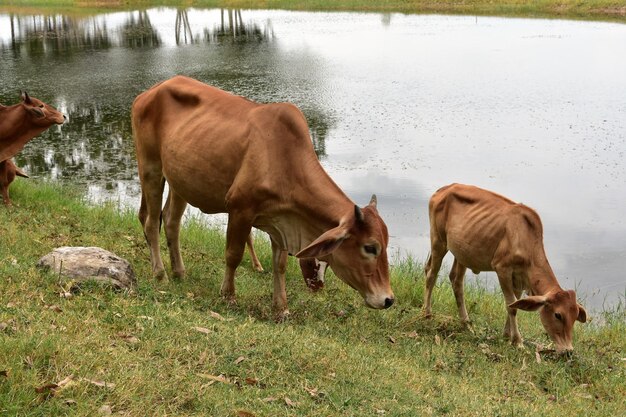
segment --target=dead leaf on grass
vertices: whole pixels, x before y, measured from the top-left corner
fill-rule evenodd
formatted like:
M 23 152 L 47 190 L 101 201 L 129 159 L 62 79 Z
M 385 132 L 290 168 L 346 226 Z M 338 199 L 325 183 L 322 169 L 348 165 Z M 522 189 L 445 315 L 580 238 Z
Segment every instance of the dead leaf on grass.
M 0 377 L 8 377 L 8 370 L 0 370 Z
M 111 406 L 107 405 L 103 405 L 98 409 L 98 413 L 103 416 L 108 416 L 112 415 L 112 410 Z
M 440 346 L 441 344 L 441 337 L 440 339 L 439 335 L 435 335 L 434 338 L 436 345 Z
M 535 358 L 537 363 L 540 364 L 542 360 L 541 359 L 540 353 L 537 350 L 535 353 Z
M 238 410 L 237 412 L 237 416 L 240 417 L 255 417 L 257 416 L 253 413 L 248 411 L 242 410 Z
M 258 384 L 258 380 L 255 378 L 250 377 L 246 377 L 245 379 L 245 383 L 248 385 L 256 385 Z
M 300 404 L 297 402 L 295 402 L 288 398 L 289 397 L 284 397 L 284 401 L 287 406 L 292 407 L 296 407 Z
M 75 400 L 71 399 L 65 399 L 64 402 L 65 405 L 70 406 L 76 405 L 78 403 Z
M 419 336 L 417 332 L 416 331 L 412 331 L 408 333 L 407 332 L 406 337 L 411 338 L 418 338 Z
M 214 382 L 220 382 L 222 383 L 231 384 L 231 381 L 226 378 L 222 373 L 218 376 L 216 376 L 208 374 L 197 374 L 198 376 L 203 378 L 208 379 Z
M 394 344 L 396 343 L 396 339 L 392 336 L 388 336 L 389 343 L 390 341 L 393 345 Z
M 50 383 L 39 387 L 35 388 L 35 391 L 38 393 L 43 393 L 48 392 L 58 387 L 58 385 L 54 383 Z
M 136 344 L 140 342 L 140 340 L 135 336 L 131 334 L 121 332 L 117 334 L 118 337 L 122 339 L 126 342 L 130 344 Z
M 278 398 L 274 397 L 273 397 L 269 396 L 271 397 L 267 397 L 261 400 L 264 402 L 273 402 L 278 400 Z
M 63 311 L 59 306 L 55 304 L 56 305 L 47 305 L 46 308 L 51 310 L 57 313 L 59 313 L 63 312 Z
M 233 363 L 237 365 L 247 359 L 243 356 L 239 356 Z
M 213 318 L 220 321 L 229 321 L 233 319 L 228 319 L 224 318 L 221 314 L 218 313 L 213 311 L 209 311 L 209 315 Z
M 108 388 L 111 389 L 115 388 L 116 383 L 112 383 L 99 380 L 91 380 L 86 378 L 82 378 L 81 381 L 84 381 L 89 383 L 98 387 Z
M 206 334 L 210 334 L 211 332 L 211 330 L 207 328 L 201 327 L 192 327 L 192 330 L 198 331 L 198 332 Z

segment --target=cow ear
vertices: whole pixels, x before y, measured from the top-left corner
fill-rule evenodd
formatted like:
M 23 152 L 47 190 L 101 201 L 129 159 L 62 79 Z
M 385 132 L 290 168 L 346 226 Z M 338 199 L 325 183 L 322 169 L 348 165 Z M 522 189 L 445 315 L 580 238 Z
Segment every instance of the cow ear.
M 369 205 L 373 207 L 374 208 L 376 208 L 377 204 L 377 198 L 375 194 L 372 194 L 371 201 L 370 199 Z
M 341 225 L 339 226 L 327 231 L 320 236 L 308 246 L 300 251 L 295 256 L 298 258 L 317 258 L 322 257 L 331 253 L 339 247 L 344 240 L 348 237 L 347 228 Z
M 23 91 L 21 95 L 22 101 L 26 104 L 32 104 L 32 102 L 30 97 L 26 91 Z
M 509 308 L 525 310 L 526 311 L 536 311 L 547 303 L 547 298 L 544 296 L 529 296 L 519 300 L 509 305 Z
M 354 211 L 355 217 L 358 223 L 363 223 L 364 221 L 364 216 L 360 208 L 356 205 L 354 207 Z
M 587 320 L 587 313 L 583 306 L 579 304 L 578 305 L 578 315 L 577 320 L 582 323 L 585 323 Z

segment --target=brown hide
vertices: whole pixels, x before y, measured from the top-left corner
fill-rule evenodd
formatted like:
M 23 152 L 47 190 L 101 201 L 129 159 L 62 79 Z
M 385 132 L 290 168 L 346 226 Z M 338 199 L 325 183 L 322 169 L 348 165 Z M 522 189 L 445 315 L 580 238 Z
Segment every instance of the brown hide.
M 22 102 L 12 106 L 0 106 L 0 162 L 4 161 L 13 157 L 24 147 L 27 142 L 47 129 L 54 124 L 63 124 L 66 119 L 64 115 L 52 107 L 35 98 L 30 97 L 27 93 L 22 93 Z
M 167 238 L 174 275 L 183 276 L 184 270 L 178 240 L 181 217 L 188 203 L 207 213 L 228 212 L 225 276 L 221 291 L 226 298 L 234 298 L 234 274 L 241 258 L 252 226 L 270 234 L 273 251 L 274 295 L 273 304 L 280 317 L 287 312 L 284 272 L 287 252 L 303 258 L 318 258 L 328 262 L 339 277 L 359 292 L 371 308 L 386 308 L 394 302 L 390 286 L 386 250 L 388 238 L 387 228 L 377 211 L 375 199 L 363 209 L 357 208 L 323 170 L 314 152 L 305 118 L 295 106 L 287 103 L 259 104 L 185 77 L 177 76 L 153 87 L 136 98 L 132 107 L 132 120 L 142 191 L 142 199 L 139 216 L 150 248 L 153 271 L 157 279 L 166 277 L 159 250 L 158 239 L 161 214 Z M 165 182 L 170 186 L 167 201 L 161 213 L 161 198 Z
M 540 309 L 540 318 L 547 332 L 555 343 L 558 351 L 572 351 L 572 331 L 575 320 L 586 322 L 586 311 L 577 303 L 574 291 L 566 291 L 561 288 L 547 260 L 543 245 L 543 227 L 538 214 L 529 207 L 514 202 L 498 194 L 469 185 L 453 184 L 435 191 L 429 202 L 431 253 L 426 265 L 425 313 L 431 315 L 431 295 L 443 257 L 449 250 L 455 256 L 450 276 L 461 320 L 465 322 L 469 321 L 464 301 L 463 288 L 464 275 L 467 267 L 476 273 L 480 271 L 496 271 L 507 304 L 508 314 L 504 332 L 514 344 L 520 345 L 522 341 L 516 322 L 516 310 L 521 309 L 530 311 Z M 520 299 L 523 291 L 527 291 L 528 297 Z
M 28 178 L 28 176 L 15 165 L 12 161 L 10 159 L 0 162 L 0 192 L 3 198 L 4 204 L 8 206 L 13 205 L 10 199 L 8 190 L 10 185 L 14 180 L 16 176 Z

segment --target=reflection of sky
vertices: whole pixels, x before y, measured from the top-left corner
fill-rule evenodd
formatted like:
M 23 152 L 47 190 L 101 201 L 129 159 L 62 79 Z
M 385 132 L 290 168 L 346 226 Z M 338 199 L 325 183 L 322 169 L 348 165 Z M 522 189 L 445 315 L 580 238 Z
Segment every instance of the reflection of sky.
M 325 168 L 357 203 L 366 204 L 373 192 L 379 196 L 379 208 L 390 228 L 392 253 L 409 253 L 422 260 L 428 255 L 427 199 L 439 186 L 452 182 L 470 183 L 497 191 L 537 209 L 544 222 L 546 251 L 564 287 L 580 286 L 590 297 L 595 288 L 604 288 L 592 301 L 598 306 L 604 296 L 624 295 L 626 260 L 626 166 L 623 162 L 626 147 L 626 25 L 594 22 L 393 14 L 388 22 L 381 14 L 315 13 L 243 10 L 243 21 L 273 28 L 275 38 L 271 48 L 246 49 L 225 47 L 175 47 L 175 9 L 149 9 L 148 15 L 162 42 L 159 54 L 134 51 L 132 56 L 119 46 L 105 56 L 120 77 L 106 76 L 112 91 L 98 91 L 100 98 L 119 90 L 127 69 L 137 71 L 133 59 L 150 68 L 144 74 L 152 83 L 173 73 L 197 74 L 210 83 L 227 84 L 233 91 L 264 101 L 287 100 L 332 119 L 325 138 Z M 212 30 L 221 22 L 219 10 L 188 10 L 190 29 L 197 40 L 206 28 Z M 119 30 L 128 20 L 128 11 L 95 17 L 100 27 L 106 26 L 114 46 L 121 45 Z M 10 35 L 8 17 L 0 14 L 0 43 L 7 43 Z M 138 189 L 122 181 L 117 193 L 133 192 Z M 91 81 L 88 77 L 79 80 L 87 89 Z M 272 65 L 262 60 L 270 54 Z M 227 72 L 232 78 L 217 78 Z M 98 184 L 89 193 L 97 194 Z

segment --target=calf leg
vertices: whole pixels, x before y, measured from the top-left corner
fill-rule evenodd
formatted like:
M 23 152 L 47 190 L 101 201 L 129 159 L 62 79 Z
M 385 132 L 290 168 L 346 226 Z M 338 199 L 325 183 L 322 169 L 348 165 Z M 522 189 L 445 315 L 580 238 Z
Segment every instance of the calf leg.
M 299 261 L 300 267 L 305 283 L 309 289 L 313 291 L 317 291 L 324 287 L 324 277 L 327 264 L 326 262 L 320 261 L 314 258 L 301 258 Z
M 458 262 L 458 261 L 455 257 L 449 276 L 451 282 L 455 297 L 459 314 L 461 321 L 464 325 L 468 325 L 470 321 L 466 309 L 464 298 L 464 276 L 466 271 L 466 267 Z
M 513 271 L 509 268 L 496 268 L 496 271 L 499 281 L 505 300 L 508 315 L 503 332 L 505 336 L 509 338 L 512 344 L 516 346 L 522 346 L 522 338 L 517 325 L 516 316 L 517 310 L 507 306 L 517 301 L 513 285 Z
M 285 277 L 288 252 L 284 250 L 282 250 L 280 246 L 272 240 L 273 277 L 274 278 L 273 301 L 272 307 L 277 321 L 283 321 L 289 314 L 287 303 Z
M 180 232 L 181 220 L 187 205 L 186 201 L 170 188 L 167 200 L 162 215 L 167 241 L 170 257 L 172 271 L 175 278 L 183 278 L 185 274 L 185 269 L 180 250 L 179 236 Z
M 447 250 L 443 245 L 431 244 L 431 252 L 426 263 L 425 271 L 426 277 L 426 281 L 424 297 L 424 313 L 426 317 L 430 317 L 432 315 L 431 306 L 432 291 L 436 282 L 437 276 L 440 269 L 443 258 L 447 252 Z
M 246 242 L 253 266 L 253 269 L 258 272 L 263 272 L 264 270 L 259 260 L 255 251 L 254 246 L 253 234 L 251 232 L 248 236 L 247 242 Z
M 234 281 L 236 269 L 242 260 L 245 249 L 246 242 L 252 229 L 251 222 L 247 218 L 239 214 L 235 214 L 231 212 L 229 215 L 226 238 L 226 254 L 225 252 L 226 263 L 225 276 L 221 288 L 221 293 L 224 298 L 231 302 L 235 302 L 235 285 Z
M 160 252 L 159 241 L 159 237 L 161 218 L 162 197 L 165 181 L 159 169 L 158 174 L 152 173 L 140 172 L 140 177 L 142 188 L 142 195 L 139 213 L 139 218 L 142 225 L 145 237 L 151 252 L 151 261 L 153 274 L 157 280 L 167 281 L 167 275 L 165 271 Z

